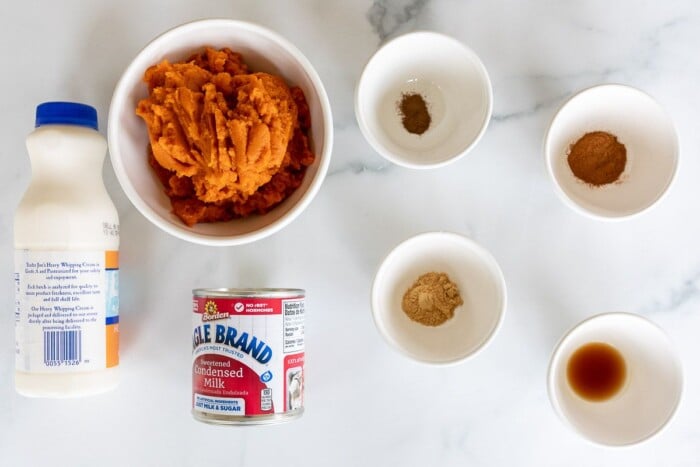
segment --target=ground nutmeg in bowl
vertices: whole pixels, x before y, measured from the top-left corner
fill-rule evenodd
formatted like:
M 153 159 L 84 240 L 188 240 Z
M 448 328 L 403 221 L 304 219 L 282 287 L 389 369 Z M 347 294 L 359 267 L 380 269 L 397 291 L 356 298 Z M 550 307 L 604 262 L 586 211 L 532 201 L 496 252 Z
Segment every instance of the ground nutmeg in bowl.
M 422 95 L 415 93 L 403 93 L 397 105 L 398 110 L 400 115 L 402 124 L 405 130 L 413 134 L 421 135 L 429 129 L 432 119 L 426 102 Z
M 138 103 L 136 112 L 146 123 L 150 140 L 149 161 L 171 201 L 173 213 L 189 226 L 202 222 L 216 222 L 265 213 L 284 200 L 300 186 L 308 166 L 314 162 L 314 156 L 309 148 L 308 135 L 311 124 L 309 108 L 302 90 L 297 87 L 290 88 L 281 77 L 265 73 L 250 73 L 241 55 L 226 48 L 220 49 L 207 48 L 181 62 L 171 63 L 165 60 L 148 68 L 144 76 L 149 95 Z

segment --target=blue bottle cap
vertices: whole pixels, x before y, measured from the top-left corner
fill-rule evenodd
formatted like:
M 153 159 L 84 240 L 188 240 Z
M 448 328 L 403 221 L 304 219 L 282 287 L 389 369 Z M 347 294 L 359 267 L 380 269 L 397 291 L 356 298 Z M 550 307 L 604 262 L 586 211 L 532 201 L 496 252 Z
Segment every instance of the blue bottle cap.
M 46 102 L 37 106 L 36 113 L 35 127 L 51 124 L 58 124 L 82 126 L 98 130 L 97 110 L 94 107 L 84 104 L 71 102 Z

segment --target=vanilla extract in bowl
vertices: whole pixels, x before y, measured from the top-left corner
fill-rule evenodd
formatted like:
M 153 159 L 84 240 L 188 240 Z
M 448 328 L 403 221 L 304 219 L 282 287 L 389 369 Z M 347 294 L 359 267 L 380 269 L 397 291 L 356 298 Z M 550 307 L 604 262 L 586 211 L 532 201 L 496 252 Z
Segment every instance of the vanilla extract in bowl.
M 609 344 L 601 342 L 590 342 L 578 348 L 570 357 L 567 364 L 567 381 L 573 392 L 583 399 L 592 402 L 602 402 L 610 399 L 619 393 L 624 386 L 627 379 L 627 369 L 625 361 L 622 355 L 616 348 Z

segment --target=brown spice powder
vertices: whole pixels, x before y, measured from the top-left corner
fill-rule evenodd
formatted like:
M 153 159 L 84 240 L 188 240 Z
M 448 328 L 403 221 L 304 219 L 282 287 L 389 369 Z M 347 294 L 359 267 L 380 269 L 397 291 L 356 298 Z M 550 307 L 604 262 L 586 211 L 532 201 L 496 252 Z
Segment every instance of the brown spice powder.
M 402 302 L 402 309 L 410 319 L 426 326 L 439 326 L 454 316 L 454 310 L 463 303 L 457 285 L 451 281 L 445 273 L 430 272 L 420 276 L 404 294 Z
M 593 186 L 600 186 L 612 183 L 617 181 L 625 168 L 627 159 L 625 146 L 619 142 L 615 135 L 602 131 L 588 132 L 571 146 L 567 159 L 569 166 L 576 177 Z
M 397 103 L 399 112 L 402 119 L 402 124 L 407 131 L 411 133 L 420 135 L 427 131 L 431 123 L 431 117 L 426 103 L 424 99 L 420 94 L 414 93 L 403 93 L 400 102 Z

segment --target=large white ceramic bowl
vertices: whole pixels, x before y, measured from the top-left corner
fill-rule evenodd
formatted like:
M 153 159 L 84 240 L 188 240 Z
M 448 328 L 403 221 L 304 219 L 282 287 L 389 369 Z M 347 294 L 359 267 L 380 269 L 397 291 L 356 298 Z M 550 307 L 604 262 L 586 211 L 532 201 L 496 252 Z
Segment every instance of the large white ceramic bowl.
M 451 364 L 460 362 L 477 354 L 495 335 L 503 319 L 506 307 L 506 287 L 504 278 L 499 266 L 491 254 L 472 240 L 457 234 L 445 232 L 429 232 L 411 238 L 396 246 L 386 257 L 376 273 L 371 294 L 371 304 L 374 321 L 380 333 L 391 346 L 416 361 L 432 364 Z M 402 299 L 405 292 L 420 275 L 431 272 L 444 272 L 457 285 L 464 303 L 455 310 L 454 316 L 443 324 L 435 327 L 426 326 L 411 320 L 402 310 Z
M 677 133 L 669 115 L 651 96 L 633 87 L 616 84 L 607 84 L 593 87 L 582 91 L 572 97 L 562 106 L 553 119 L 545 137 L 545 157 L 549 173 L 562 200 L 576 211 L 597 219 L 608 220 L 626 219 L 647 210 L 659 201 L 667 191 L 675 177 L 679 156 L 679 145 Z M 568 164 L 567 157 L 571 145 L 585 134 L 594 131 L 605 131 L 615 135 L 627 150 L 627 163 L 619 181 L 611 184 L 595 187 L 576 178 Z
M 670 340 L 663 330 L 648 320 L 637 315 L 626 313 L 606 313 L 587 319 L 568 332 L 556 346 L 550 362 L 547 383 L 550 400 L 557 414 L 579 434 L 595 443 L 612 446 L 623 446 L 639 443 L 660 432 L 672 418 L 680 402 L 683 386 L 682 369 L 680 359 Z M 612 398 L 603 402 L 590 402 L 579 397 L 568 384 L 567 371 L 568 360 L 578 348 L 590 342 L 601 342 L 613 346 L 620 352 L 626 363 L 627 380 L 621 392 Z
M 184 240 L 207 245 L 233 245 L 251 242 L 272 234 L 287 225 L 306 208 L 320 188 L 330 162 L 333 134 L 333 128 L 330 104 L 321 80 L 311 64 L 297 48 L 278 34 L 254 24 L 226 19 L 210 19 L 185 24 L 165 32 L 146 46 L 129 65 L 117 85 L 111 103 L 108 121 L 108 136 L 111 161 L 120 184 L 135 207 L 148 219 L 163 230 Z M 147 95 L 147 88 L 142 79 L 146 68 L 165 59 L 172 61 L 185 59 L 206 46 L 218 48 L 227 47 L 241 54 L 251 70 L 272 73 L 282 76 L 290 86 L 299 86 L 304 92 L 310 109 L 312 124 L 310 135 L 310 146 L 317 159 L 308 169 L 302 184 L 293 194 L 267 214 L 217 223 L 202 223 L 189 228 L 172 213 L 170 201 L 147 161 L 148 136 L 145 122 L 135 114 L 137 103 Z
M 455 39 L 438 33 L 422 31 L 403 35 L 387 43 L 372 56 L 364 68 L 355 92 L 355 114 L 360 128 L 365 138 L 378 153 L 393 163 L 409 168 L 422 169 L 441 167 L 457 160 L 468 153 L 477 143 L 486 130 L 492 111 L 492 89 L 487 71 L 476 53 Z M 421 135 L 409 133 L 403 126 L 398 108 L 402 95 L 418 93 L 425 98 L 432 121 L 428 129 Z

